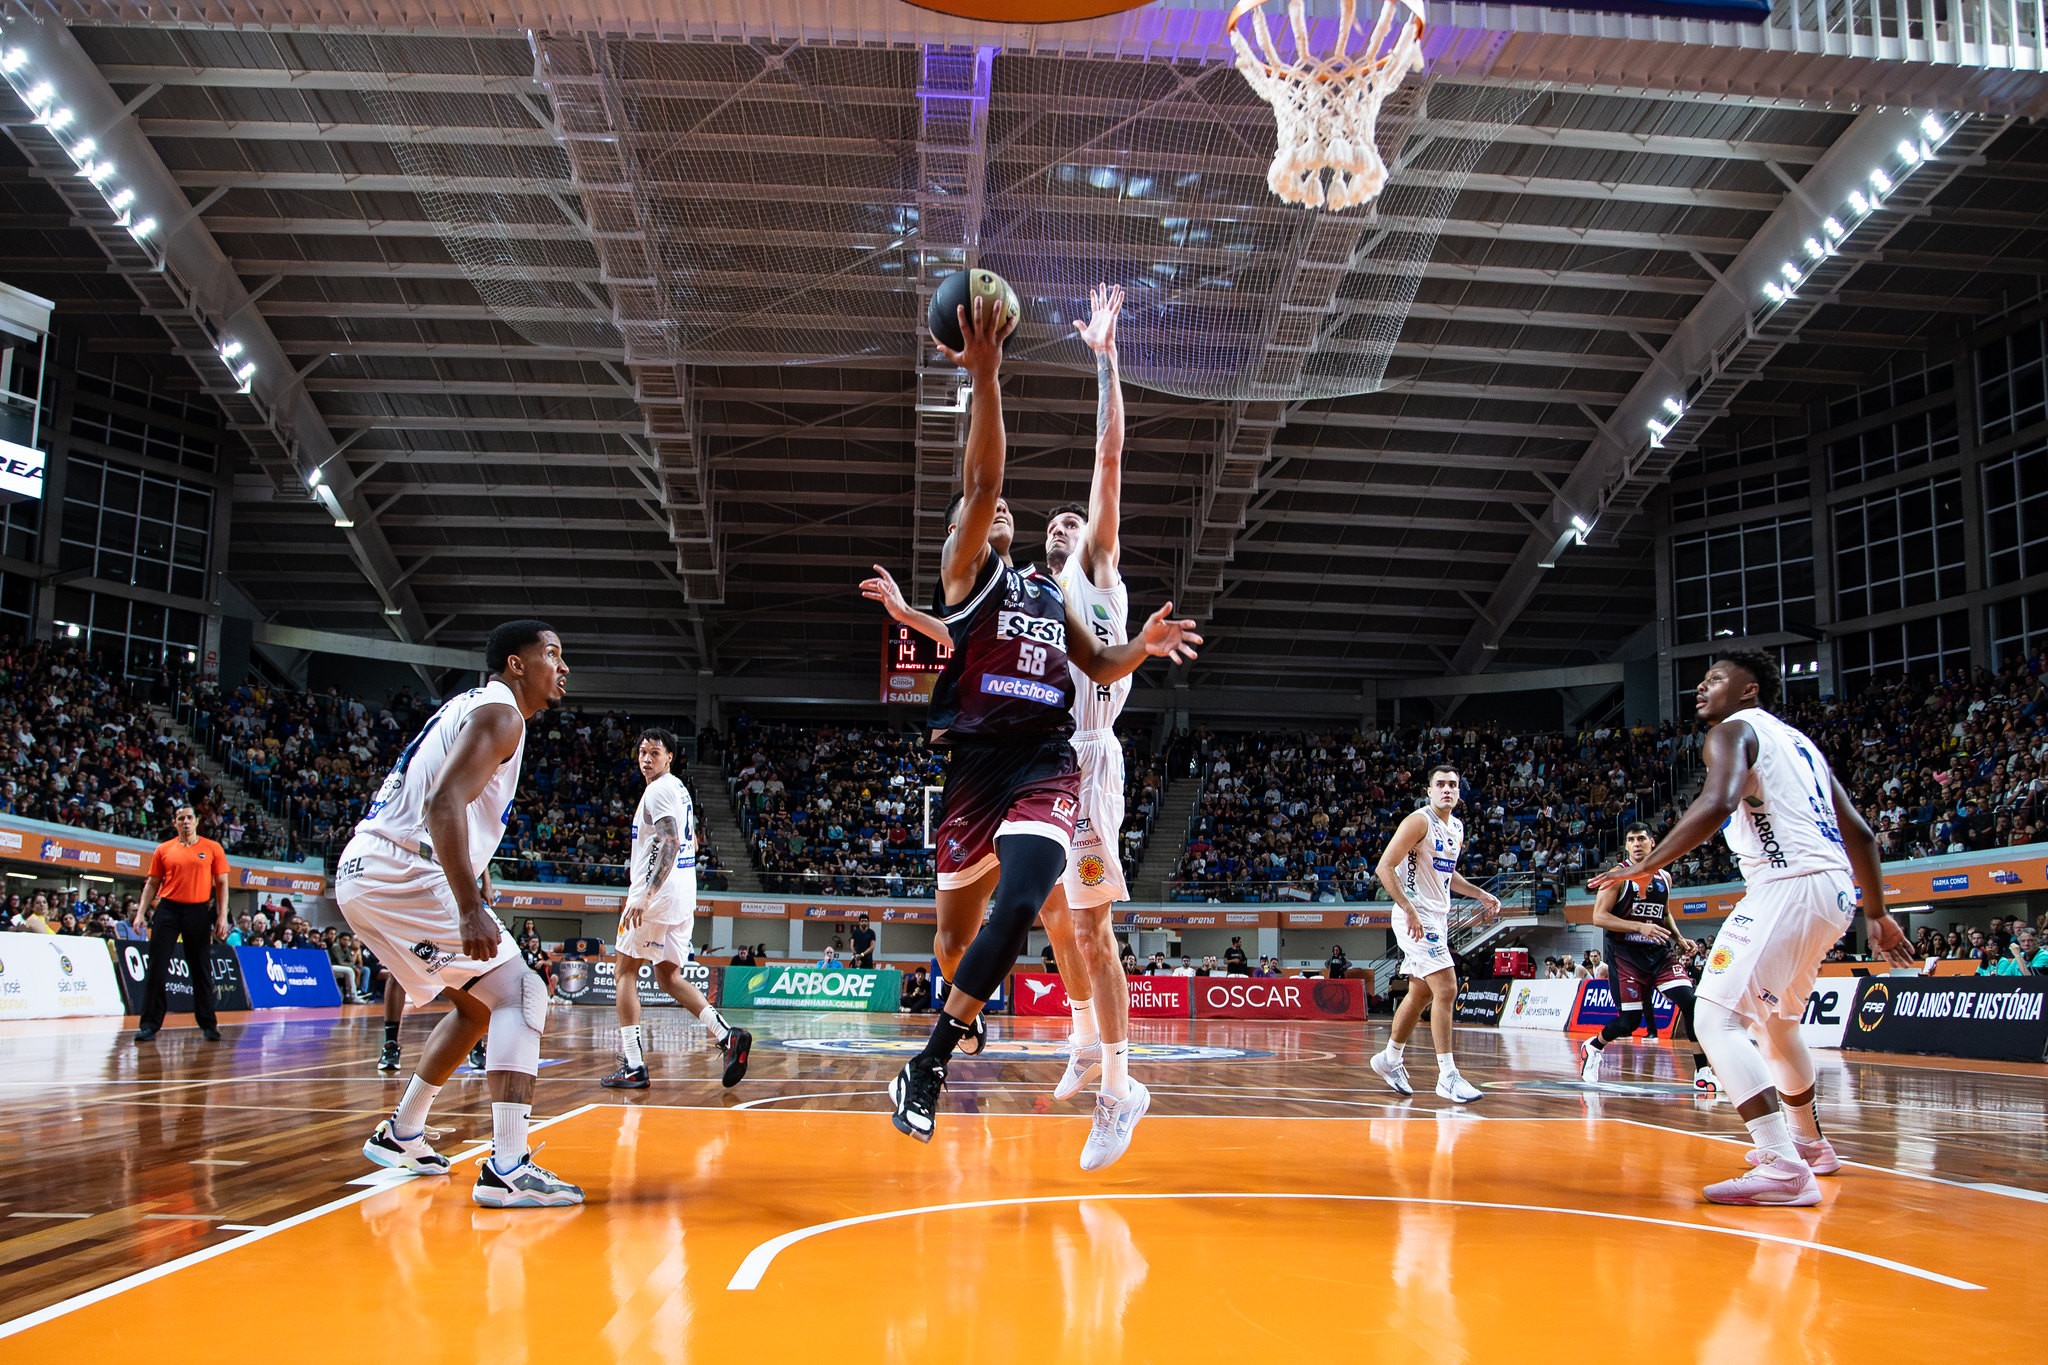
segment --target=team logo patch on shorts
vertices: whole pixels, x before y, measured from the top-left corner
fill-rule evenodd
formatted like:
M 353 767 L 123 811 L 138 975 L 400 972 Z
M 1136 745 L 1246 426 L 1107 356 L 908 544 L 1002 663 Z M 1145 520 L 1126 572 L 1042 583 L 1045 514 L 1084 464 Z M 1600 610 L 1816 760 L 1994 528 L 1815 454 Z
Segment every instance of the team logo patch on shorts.
M 411 953 L 425 964 L 429 972 L 436 972 L 453 960 L 455 953 L 442 950 L 430 941 L 421 941 L 412 946 Z
M 1086 855 L 1078 861 L 1078 871 L 1080 879 L 1085 886 L 1099 886 L 1106 878 L 1106 868 L 1102 858 L 1092 855 Z
M 1711 972 L 1719 972 L 1724 971 L 1732 964 L 1734 957 L 1733 951 L 1725 947 L 1717 947 L 1711 952 L 1707 965 L 1707 970 Z

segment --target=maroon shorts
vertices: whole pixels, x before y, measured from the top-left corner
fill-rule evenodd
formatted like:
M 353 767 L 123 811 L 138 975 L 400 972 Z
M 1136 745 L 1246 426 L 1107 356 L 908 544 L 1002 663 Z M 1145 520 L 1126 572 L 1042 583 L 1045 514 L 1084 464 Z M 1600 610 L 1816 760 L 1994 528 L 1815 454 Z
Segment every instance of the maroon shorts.
M 935 833 L 937 884 L 945 890 L 974 884 L 997 866 L 996 837 L 1008 834 L 1034 834 L 1054 840 L 1069 853 L 1079 810 L 1080 772 L 1070 744 L 1063 739 L 1036 746 L 953 746 L 948 759 L 944 818 Z
M 1673 955 L 1666 954 L 1642 955 L 1618 952 L 1610 960 L 1610 978 L 1617 1009 L 1640 1008 L 1648 1003 L 1652 989 L 1671 985 L 1691 988 L 1691 978 Z

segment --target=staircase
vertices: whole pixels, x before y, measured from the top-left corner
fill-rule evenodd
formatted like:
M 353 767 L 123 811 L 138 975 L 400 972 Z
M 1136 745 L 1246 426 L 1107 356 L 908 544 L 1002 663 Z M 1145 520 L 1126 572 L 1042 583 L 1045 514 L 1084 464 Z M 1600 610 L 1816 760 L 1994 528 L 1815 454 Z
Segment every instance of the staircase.
M 169 706 L 151 703 L 147 709 L 162 731 L 178 737 L 191 746 L 200 768 L 220 790 L 234 808 L 255 814 L 282 828 L 283 820 L 272 812 L 217 762 L 188 727 L 181 724 Z
M 1166 897 L 1166 882 L 1186 847 L 1187 833 L 1201 790 L 1201 782 L 1196 778 L 1178 777 L 1170 780 L 1162 794 L 1160 808 L 1131 887 L 1133 900 L 1144 902 L 1163 902 Z
M 762 891 L 758 875 L 729 800 L 727 781 L 721 766 L 716 763 L 695 762 L 689 765 L 685 775 L 693 792 L 696 816 L 701 830 L 718 854 L 729 882 L 728 894 L 759 895 Z

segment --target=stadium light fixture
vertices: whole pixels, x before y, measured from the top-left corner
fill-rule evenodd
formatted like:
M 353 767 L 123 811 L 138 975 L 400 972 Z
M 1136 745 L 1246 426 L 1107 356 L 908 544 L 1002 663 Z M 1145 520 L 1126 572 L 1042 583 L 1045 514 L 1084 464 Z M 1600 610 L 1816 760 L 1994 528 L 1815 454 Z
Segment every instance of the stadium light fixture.
M 1805 240 L 1804 247 L 1810 257 L 1816 261 L 1823 260 L 1829 252 L 1816 237 L 1809 237 Z
M 25 51 L 17 47 L 0 54 L 0 74 L 11 74 L 20 69 L 27 62 L 27 55 Z
M 1870 201 L 1859 191 L 1851 191 L 1849 198 L 1849 204 L 1856 214 L 1860 216 L 1868 214 L 1872 208 Z
M 1875 168 L 1871 171 L 1869 179 L 1871 184 L 1880 196 L 1887 195 L 1893 191 L 1894 186 L 1889 176 L 1880 168 Z
M 1909 138 L 1901 141 L 1898 145 L 1899 154 L 1909 168 L 1918 164 L 1922 157 L 1919 150 Z

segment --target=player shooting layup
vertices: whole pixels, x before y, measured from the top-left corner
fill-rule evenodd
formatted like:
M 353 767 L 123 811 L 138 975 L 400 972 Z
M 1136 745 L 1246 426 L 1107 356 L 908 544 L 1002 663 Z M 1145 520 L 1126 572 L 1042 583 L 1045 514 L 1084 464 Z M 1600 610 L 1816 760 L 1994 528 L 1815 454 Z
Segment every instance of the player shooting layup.
M 1015 965 L 1040 907 L 1065 871 L 1079 812 L 1080 776 L 1072 748 L 1073 664 L 1094 683 L 1111 684 L 1133 672 L 1151 654 L 1193 658 L 1193 622 L 1166 620 L 1170 602 L 1148 619 L 1140 641 L 1105 648 L 1054 579 L 1033 565 L 1018 570 L 1006 562 L 1015 526 L 1001 493 L 1006 448 L 998 374 L 1008 326 L 1000 324 L 980 296 L 959 311 L 964 349 L 943 351 L 971 377 L 973 396 L 961 491 L 948 508 L 936 612 L 956 647 L 934 689 L 930 718 L 934 743 L 949 749 L 946 817 L 939 830 L 936 953 L 952 988 L 928 1043 L 891 1083 L 895 1127 L 928 1143 L 952 1051 L 977 1030 L 981 1007 Z M 1141 1113 L 1148 1096 L 1136 1086 L 1131 1099 Z
M 423 1129 L 434 1096 L 479 1037 L 487 1038 L 487 1082 L 492 1101 L 493 1153 L 481 1163 L 472 1198 L 489 1207 L 536 1207 L 583 1203 L 583 1191 L 533 1163 L 526 1138 L 548 1004 L 545 986 L 524 961 L 513 938 L 489 910 L 488 864 L 500 843 L 516 792 L 528 719 L 562 697 L 568 672 L 558 635 L 542 621 L 520 619 L 491 630 L 483 657 L 494 678 L 445 702 L 398 759 L 340 857 L 335 898 L 351 927 L 391 973 L 387 990 L 402 988 L 416 1008 L 444 992 L 454 1007 L 431 1034 L 400 1104 L 364 1144 L 364 1154 L 378 1164 L 423 1175 L 448 1173 L 449 1163 L 427 1143 Z
M 1782 685 L 1778 664 L 1764 654 L 1731 650 L 1718 655 L 1696 690 L 1696 714 L 1713 724 L 1702 749 L 1708 772 L 1700 795 L 1646 858 L 1590 878 L 1588 888 L 1598 889 L 1660 870 L 1722 829 L 1749 889 L 1716 937 L 1696 1000 L 1697 1038 L 1755 1141 L 1748 1172 L 1705 1189 L 1709 1202 L 1748 1205 L 1815 1205 L 1822 1200 L 1815 1177 L 1839 1172 L 1840 1161 L 1820 1130 L 1815 1103 L 1815 1069 L 1797 1025 L 1822 958 L 1856 921 L 1859 887 L 1871 948 L 1899 966 L 1913 960 L 1904 933 L 1885 911 L 1878 849 L 1869 829 L 1813 740 L 1764 708 L 1778 701 Z
M 628 896 L 619 924 L 615 978 L 617 1015 L 621 1038 L 621 1066 L 599 1084 L 610 1089 L 647 1089 L 650 1083 L 641 1037 L 638 973 L 643 962 L 653 962 L 655 985 L 699 1019 L 721 1046 L 724 1087 L 733 1088 L 746 1074 L 752 1038 L 747 1030 L 731 1027 L 696 987 L 681 975 L 689 959 L 696 898 L 696 835 L 691 794 L 670 769 L 677 746 L 675 736 L 666 729 L 650 728 L 642 732 L 636 761 L 646 783 L 632 822 Z
M 1073 745 L 1081 776 L 1079 814 L 1065 872 L 1039 913 L 1061 968 L 1073 1017 L 1071 1057 L 1053 1095 L 1068 1099 L 1100 1071 L 1103 1086 L 1081 1163 L 1084 1170 L 1102 1169 L 1125 1151 L 1143 1106 L 1132 1102 L 1128 1072 L 1128 990 L 1111 924 L 1111 905 L 1128 897 L 1120 854 L 1125 778 L 1122 747 L 1112 728 L 1130 692 L 1129 679 L 1098 685 L 1074 671 Z M 1119 286 L 1101 286 L 1091 292 L 1091 320 L 1072 324 L 1096 357 L 1099 390 L 1096 456 L 1088 505 L 1066 504 L 1053 510 L 1047 529 L 1046 560 L 1056 580 L 1098 641 L 1107 646 L 1127 643 L 1128 593 L 1118 570 L 1118 537 L 1124 421 L 1115 332 L 1123 294 Z M 888 572 L 877 565 L 877 577 L 863 584 L 864 594 L 883 602 L 895 619 L 949 644 L 951 636 L 936 618 L 908 607 Z
M 1462 824 L 1453 813 L 1461 794 L 1461 778 L 1455 766 L 1439 764 L 1429 772 L 1428 804 L 1405 817 L 1379 860 L 1376 873 L 1397 905 L 1392 927 L 1411 985 L 1395 1014 L 1387 1047 L 1370 1059 L 1370 1065 L 1398 1094 L 1414 1093 L 1401 1056 L 1426 1004 L 1433 1000 L 1432 1037 L 1440 1070 L 1435 1093 L 1462 1105 L 1483 1098 L 1459 1073 L 1452 1053 L 1456 974 L 1449 943 L 1449 913 L 1452 894 L 1478 899 L 1491 914 L 1499 912 L 1499 900 L 1456 873 L 1463 842 Z

